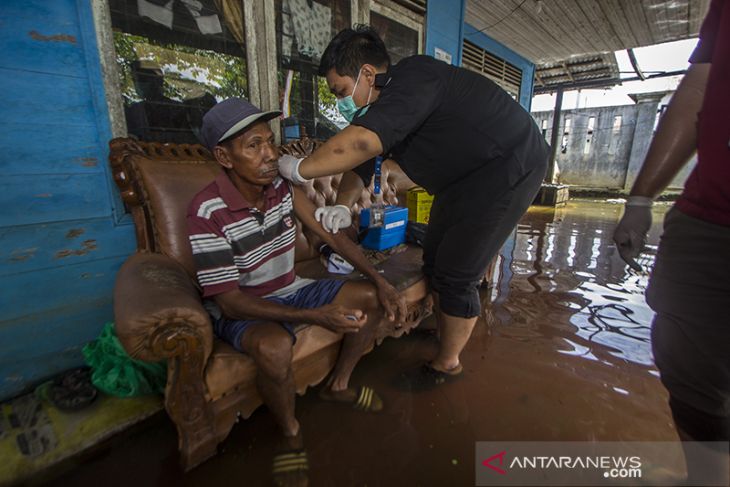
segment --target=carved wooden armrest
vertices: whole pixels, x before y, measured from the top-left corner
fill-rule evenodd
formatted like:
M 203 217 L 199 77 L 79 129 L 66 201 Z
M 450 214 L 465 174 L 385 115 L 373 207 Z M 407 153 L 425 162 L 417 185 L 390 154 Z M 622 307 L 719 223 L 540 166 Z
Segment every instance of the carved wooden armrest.
M 282 153 L 291 155 L 297 157 L 305 157 L 311 154 L 316 149 L 324 143 L 319 140 L 310 138 L 305 136 L 300 139 L 281 145 L 280 149 Z
M 171 258 L 160 254 L 138 253 L 131 256 L 122 267 L 117 276 L 114 293 L 115 328 L 120 341 L 132 358 L 149 361 L 158 361 L 179 356 L 196 363 L 194 369 L 202 371 L 212 350 L 213 334 L 208 314 L 203 307 L 199 294 L 192 280 L 181 265 Z

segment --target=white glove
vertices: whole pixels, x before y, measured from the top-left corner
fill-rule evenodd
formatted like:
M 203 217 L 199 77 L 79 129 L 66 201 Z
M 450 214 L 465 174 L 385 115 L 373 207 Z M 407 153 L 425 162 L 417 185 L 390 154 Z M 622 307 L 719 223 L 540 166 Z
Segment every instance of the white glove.
M 300 175 L 298 169 L 301 162 L 304 158 L 298 158 L 285 154 L 278 159 L 278 168 L 280 175 L 284 178 L 297 185 L 300 185 L 308 181 Z
M 321 222 L 324 229 L 331 233 L 336 234 L 340 229 L 349 227 L 352 223 L 351 214 L 349 208 L 343 205 L 338 205 L 334 206 L 327 206 L 318 208 L 315 212 L 315 217 L 318 222 Z
M 624 214 L 614 232 L 614 241 L 621 257 L 633 270 L 642 271 L 641 267 L 635 260 L 643 249 L 645 244 L 647 235 L 652 223 L 652 218 L 651 209 L 653 202 L 651 198 L 640 196 L 630 196 L 626 201 Z

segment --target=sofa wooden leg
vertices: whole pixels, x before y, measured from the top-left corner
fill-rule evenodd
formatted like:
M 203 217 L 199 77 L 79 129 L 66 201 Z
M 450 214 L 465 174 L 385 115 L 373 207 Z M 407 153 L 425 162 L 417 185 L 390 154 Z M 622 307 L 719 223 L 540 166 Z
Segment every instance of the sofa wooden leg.
M 202 342 L 196 331 L 182 324 L 162 331 L 154 336 L 153 344 L 159 355 L 168 357 L 167 363 L 168 373 L 165 395 L 165 406 L 168 414 L 177 427 L 182 467 L 186 472 L 216 454 L 218 440 L 213 413 L 209 402 L 206 398 L 206 389 L 204 383 L 204 365 L 206 357 L 203 351 Z
M 185 430 L 178 425 L 179 444 L 180 452 L 180 461 L 182 469 L 186 472 L 194 468 L 210 458 L 216 455 L 218 442 L 216 436 L 201 435 L 195 431 Z
M 168 385 L 166 393 L 166 409 L 177 428 L 182 467 L 186 472 L 216 454 L 218 439 L 215 430 L 213 415 L 210 409 L 210 404 L 206 401 L 201 383 L 196 381 L 190 382 L 183 380 L 178 376 L 176 380 L 170 381 L 170 373 L 175 375 L 187 366 L 178 357 L 168 362 L 168 367 L 172 367 L 176 370 L 168 370 Z

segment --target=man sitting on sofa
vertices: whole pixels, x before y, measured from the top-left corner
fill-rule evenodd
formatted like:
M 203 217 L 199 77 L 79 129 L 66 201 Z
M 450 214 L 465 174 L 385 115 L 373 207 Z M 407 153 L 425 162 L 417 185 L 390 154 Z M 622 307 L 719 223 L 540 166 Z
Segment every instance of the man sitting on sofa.
M 275 417 L 284 435 L 284 452 L 274 458 L 273 473 L 279 483 L 306 483 L 307 462 L 298 422 L 294 414 L 295 388 L 291 366 L 293 345 L 296 340 L 293 327 L 299 323 L 315 324 L 345 335 L 336 365 L 320 394 L 323 399 L 348 403 L 360 410 L 375 411 L 382 409 L 382 400 L 369 388 L 351 389 L 348 383 L 353 368 L 365 350 L 373 343 L 374 333 L 384 315 L 391 321 L 405 319 L 405 299 L 371 265 L 357 246 L 343 234 L 331 235 L 314 218 L 315 207 L 302 190 L 279 177 L 277 169 L 279 154 L 268 122 L 281 112 L 263 112 L 243 99 L 233 98 L 217 104 L 205 114 L 201 131 L 204 142 L 224 170 L 214 181 L 195 196 L 188 209 L 188 230 L 199 283 L 213 320 L 215 334 L 239 351 L 249 355 L 257 365 L 257 387 L 263 400 Z M 295 216 L 372 281 L 312 280 L 296 276 L 294 266 L 296 227 Z

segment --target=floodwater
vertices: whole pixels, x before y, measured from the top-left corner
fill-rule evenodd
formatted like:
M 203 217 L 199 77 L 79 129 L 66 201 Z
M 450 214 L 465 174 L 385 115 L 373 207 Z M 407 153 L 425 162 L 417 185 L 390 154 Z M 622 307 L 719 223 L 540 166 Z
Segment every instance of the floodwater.
M 413 393 L 402 390 L 399 376 L 435 355 L 437 344 L 429 322 L 406 338 L 388 340 L 361 360 L 351 383 L 372 385 L 383 397 L 387 408 L 380 414 L 364 414 L 336 404 L 319 402 L 313 389 L 297 400 L 297 409 L 309 455 L 311 486 L 472 486 L 475 482 L 475 441 L 676 441 L 666 395 L 651 360 L 650 329 L 653 314 L 642 297 L 649 277 L 624 267 L 612 243 L 612 234 L 621 212 L 621 204 L 573 199 L 564 209 L 532 208 L 502 250 L 493 288 L 482 292 L 484 311 L 462 356 L 464 376 L 433 391 Z M 259 408 L 250 419 L 238 424 L 221 447 L 221 453 L 184 476 L 177 467 L 177 441 L 174 426 L 162 415 L 148 426 L 96 454 L 56 481 L 60 485 L 250 485 L 271 485 L 269 469 L 277 435 L 275 424 L 265 408 Z M 641 264 L 651 266 L 664 214 L 670 205 L 657 205 L 647 253 Z

